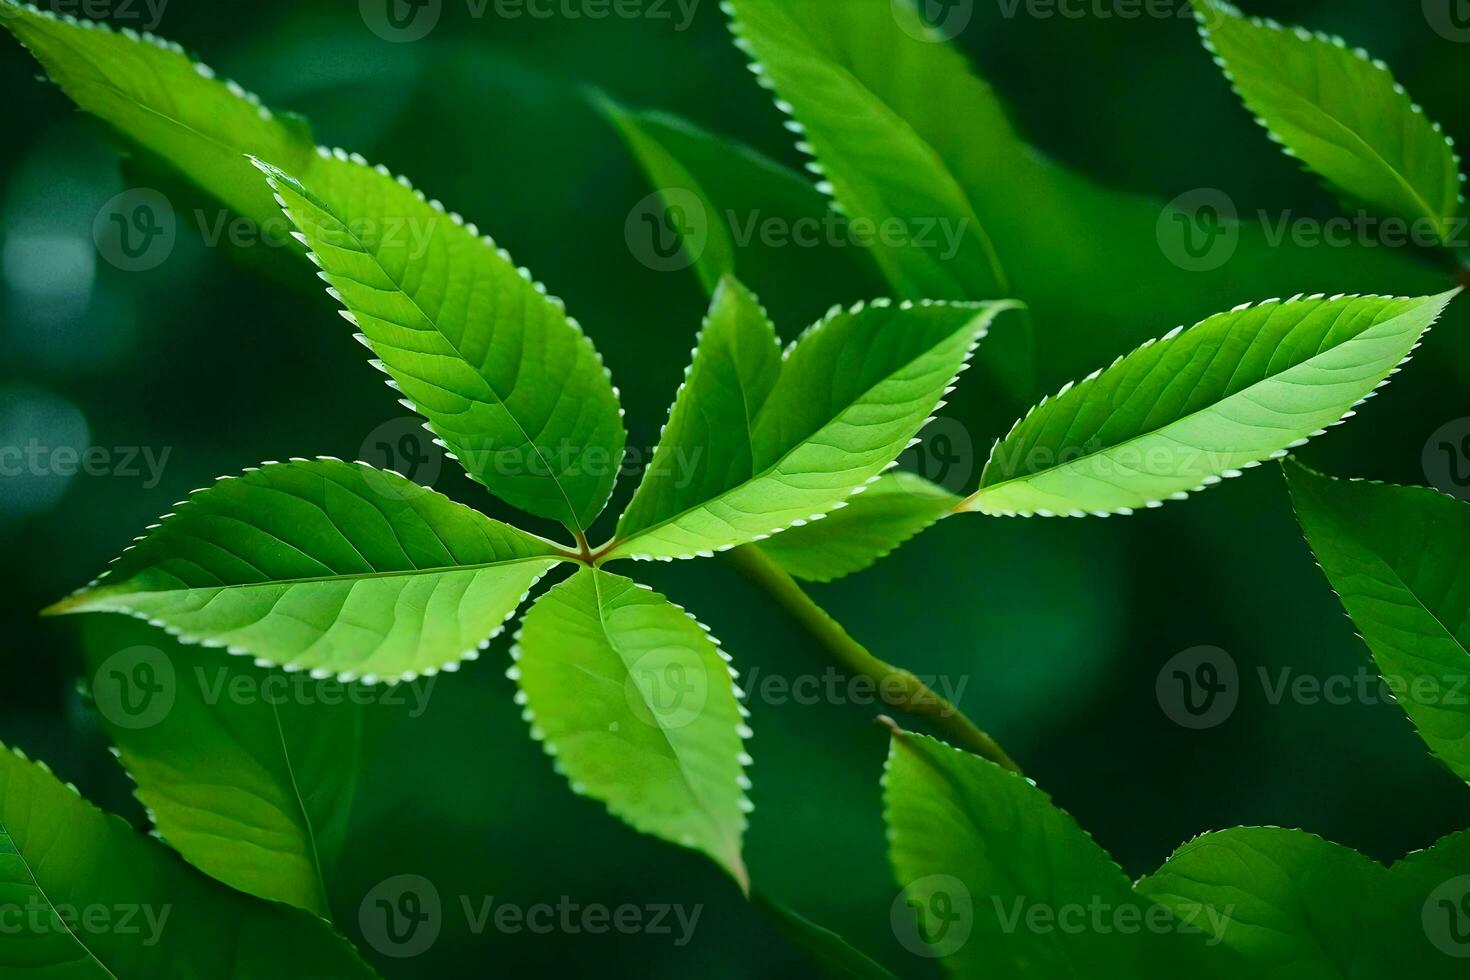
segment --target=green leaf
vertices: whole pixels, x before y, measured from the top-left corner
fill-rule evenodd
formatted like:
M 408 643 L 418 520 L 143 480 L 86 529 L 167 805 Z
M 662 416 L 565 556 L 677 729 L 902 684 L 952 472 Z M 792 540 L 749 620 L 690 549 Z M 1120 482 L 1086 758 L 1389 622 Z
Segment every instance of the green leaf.
M 1259 221 L 1235 221 L 1226 201 L 1207 266 L 1195 266 L 1181 247 L 1178 219 L 1200 225 L 1202 212 L 1181 197 L 1181 209 L 1166 209 L 1161 199 L 1113 190 L 1061 166 L 1017 131 L 995 91 L 974 73 L 958 49 L 929 32 L 902 30 L 903 19 L 918 17 L 915 0 L 847 0 L 837 3 L 730 0 L 735 30 L 752 52 L 762 78 L 775 83 L 779 107 L 804 128 L 803 143 L 818 150 L 819 163 L 831 172 L 835 162 L 823 156 L 821 146 L 836 145 L 848 129 L 872 132 L 874 142 L 864 150 L 880 174 L 889 175 L 887 144 L 909 145 L 917 134 L 952 176 L 992 240 L 1012 285 L 1010 294 L 1024 301 L 1035 325 L 1036 359 L 1048 389 L 1143 341 L 1150 324 L 1181 322 L 1199 308 L 1223 308 L 1239 301 L 1239 283 L 1249 282 L 1265 297 L 1371 278 L 1412 294 L 1436 289 L 1443 276 L 1403 250 L 1306 247 L 1274 239 Z M 830 89 L 806 89 L 805 79 L 818 76 L 857 93 L 829 102 Z M 1159 124 L 1157 142 L 1139 148 L 1142 153 L 1168 154 L 1170 127 Z M 835 105 L 862 111 L 867 118 L 852 120 L 833 111 Z M 998 365 L 997 348 L 989 343 L 984 358 Z M 1147 283 L 1147 288 L 1119 290 L 1119 283 Z M 968 5 L 950 4 L 947 9 L 962 17 Z M 846 164 L 861 171 L 868 160 L 852 160 Z M 835 131 L 822 143 L 821 128 Z M 953 217 L 938 211 L 925 217 Z
M 755 431 L 760 411 L 777 383 L 782 367 L 781 347 L 774 328 L 755 296 L 736 280 L 727 276 L 717 285 L 691 360 L 653 457 L 618 526 L 618 536 L 627 537 L 716 498 L 749 477 L 755 466 Z
M 1459 777 L 1470 782 L 1470 582 L 1463 573 L 1470 546 L 1470 506 L 1431 489 L 1334 479 L 1289 461 L 1285 467 L 1297 517 L 1326 576 L 1373 655 L 1381 675 L 1430 748 Z
M 1135 895 L 1125 874 L 1074 820 L 1024 777 L 923 735 L 894 733 L 883 784 L 890 857 L 902 891 L 893 904 L 892 920 L 901 942 L 915 954 L 939 956 L 952 977 L 1071 977 L 1176 980 L 1180 977 L 1228 976 L 1229 960 L 1211 956 L 1197 927 Z
M 597 106 L 617 130 L 656 188 L 666 209 L 687 209 L 690 203 L 694 204 L 694 213 L 684 215 L 688 223 L 674 222 L 670 225 L 676 230 L 687 228 L 691 232 L 682 235 L 686 261 L 692 264 L 705 290 L 712 293 L 723 277 L 735 272 L 735 246 L 729 226 L 719 218 L 719 212 L 709 193 L 701 185 L 699 180 L 654 132 L 646 122 L 607 97 L 597 97 Z
M 601 106 L 666 203 L 692 210 L 688 224 L 674 223 L 675 230 L 688 231 L 683 240 L 706 292 L 712 292 L 721 276 L 733 273 L 755 290 L 772 309 L 801 321 L 809 321 L 828 307 L 833 299 L 815 284 L 841 282 L 850 297 L 883 295 L 882 280 L 867 251 L 856 244 L 849 226 L 829 209 L 829 201 L 805 177 L 738 141 L 706 131 L 681 118 L 654 111 L 633 111 L 604 100 Z
M 538 599 L 526 616 L 509 675 L 518 682 L 534 738 L 541 741 L 577 793 L 593 797 L 636 830 L 707 854 L 748 890 L 748 875 L 740 852 L 748 805 L 742 739 L 749 736 L 726 657 L 701 624 L 663 597 L 626 578 L 585 567 Z
M 1358 852 L 1304 832 L 1274 828 L 1237 828 L 1202 835 L 1179 848 L 1157 872 L 1139 881 L 1138 891 L 1183 916 L 1192 915 L 1220 948 L 1238 953 L 1245 968 L 1236 975 L 1243 978 L 1291 977 L 1295 980 L 1341 980 L 1422 975 L 1393 951 L 1399 923 L 1386 869 Z
M 691 376 L 670 415 L 731 415 L 743 409 L 751 419 L 749 461 L 708 458 L 703 465 L 718 468 L 718 474 L 699 473 L 702 501 L 683 496 L 640 508 L 620 522 L 617 540 L 608 557 L 686 558 L 764 539 L 791 526 L 800 526 L 838 507 L 891 465 L 941 402 L 994 317 L 1014 304 L 891 303 L 885 300 L 832 311 L 788 349 L 779 378 L 756 412 L 732 403 L 733 392 L 719 385 L 717 372 L 702 370 L 701 360 L 716 356 L 697 349 Z M 686 429 L 671 422 L 670 431 L 678 438 Z
M 12 0 L 0 0 L 0 22 L 35 56 L 49 75 L 73 101 L 128 140 L 167 162 L 200 187 L 280 240 L 289 241 L 277 207 L 244 155 L 250 152 L 297 173 L 308 170 L 315 155 L 310 128 L 297 116 L 275 114 L 237 84 L 217 78 L 212 69 L 189 58 L 178 44 L 131 31 L 117 32 L 94 20 L 61 17 Z
M 872 28 L 875 8 L 832 3 L 795 5 L 764 0 L 744 0 L 730 5 L 736 44 L 761 66 L 760 83 L 784 95 L 824 181 L 821 185 L 850 217 L 882 222 L 895 219 L 910 227 L 921 221 L 951 221 L 960 240 L 948 249 L 938 240 L 926 246 L 917 238 L 896 243 L 878 236 L 872 251 L 890 282 L 905 298 L 992 299 L 1011 292 L 996 252 L 965 191 L 936 149 L 857 73 L 827 55 L 823 40 Z M 852 57 L 872 69 L 883 52 L 877 41 L 852 51 Z M 918 78 L 904 64 L 883 64 L 883 72 L 901 87 Z M 888 22 L 875 25 L 886 36 L 894 29 L 891 10 Z
M 885 473 L 862 494 L 852 499 L 848 506 L 806 526 L 791 529 L 761 544 L 760 548 L 795 577 L 826 583 L 868 568 L 952 511 L 962 498 L 918 475 L 904 470 Z
M 374 973 L 325 922 L 301 910 L 246 897 L 191 870 L 162 846 L 135 833 L 121 819 L 95 808 L 41 765 L 28 762 L 16 752 L 0 749 L 0 904 L 12 912 L 0 950 L 0 973 L 10 976 L 115 978 L 119 980 L 155 980 L 160 977 L 203 977 L 248 980 L 269 976 L 374 977 Z
M 346 306 L 345 312 L 411 409 L 427 417 L 432 430 L 475 479 L 518 509 L 561 522 L 581 535 L 602 510 L 614 486 L 626 440 L 617 393 L 596 349 L 561 303 L 472 224 L 356 155 L 322 150 L 313 166 L 308 186 L 265 162 L 258 163 L 331 287 L 328 292 Z
M 1397 946 L 1391 953 L 1400 976 L 1412 975 L 1429 980 L 1460 980 L 1465 974 L 1465 962 L 1470 956 L 1470 831 L 1461 831 L 1444 838 L 1428 849 L 1413 852 L 1389 867 L 1389 875 L 1398 903 L 1398 918 L 1402 925 L 1396 934 Z
M 823 178 L 817 187 L 834 197 L 835 207 L 849 219 L 850 226 L 881 230 L 871 236 L 870 250 L 895 293 L 903 299 L 984 300 L 1012 295 L 1012 287 L 985 221 L 977 213 L 967 189 L 929 133 L 902 115 L 908 100 L 927 80 L 902 53 L 893 51 L 885 39 L 899 34 L 893 18 L 904 11 L 903 4 L 794 4 L 756 0 L 729 4 L 736 43 L 759 66 L 758 81 L 785 97 L 780 106 L 794 117 L 800 148 L 816 158 L 811 168 Z M 997 336 L 984 361 L 1012 395 L 1029 401 L 1035 394 L 1035 354 L 1027 316 L 1011 330 Z M 955 108 L 941 92 L 925 91 L 926 115 Z M 879 74 L 901 92 L 890 92 L 872 79 Z
M 84 631 L 90 689 L 98 714 L 160 837 L 194 866 L 215 879 L 256 897 L 286 903 L 330 919 L 329 882 L 339 856 L 360 767 L 362 711 L 337 680 L 265 671 L 234 660 L 227 663 L 181 645 L 145 625 L 117 617 L 95 617 Z
M 1310 297 L 1240 307 L 1149 343 L 1033 409 L 995 448 L 965 509 L 992 514 L 1045 516 L 1122 513 L 1184 496 L 1290 450 L 1344 418 L 1405 360 L 1457 290 L 1426 298 Z
M 184 641 L 253 654 L 259 664 L 309 669 L 314 675 L 369 682 L 456 669 L 459 661 L 474 658 L 503 627 L 535 582 L 560 560 L 551 544 L 489 518 L 390 472 L 326 459 L 267 464 L 197 492 L 123 554 L 100 579 L 47 612 L 124 612 L 164 628 Z
M 1449 238 L 1463 199 L 1461 165 L 1451 142 L 1395 80 L 1386 65 L 1359 49 L 1349 49 L 1341 39 L 1243 16 L 1238 9 L 1219 0 L 1193 0 L 1204 40 L 1249 109 L 1276 142 L 1352 200 L 1413 222 L 1427 220 L 1440 241 Z

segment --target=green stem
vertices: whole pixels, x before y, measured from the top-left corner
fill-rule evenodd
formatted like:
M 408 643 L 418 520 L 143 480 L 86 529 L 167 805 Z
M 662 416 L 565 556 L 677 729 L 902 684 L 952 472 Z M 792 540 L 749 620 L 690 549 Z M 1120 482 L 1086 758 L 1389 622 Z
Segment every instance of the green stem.
M 840 624 L 815 603 L 789 574 L 755 546 L 744 546 L 726 553 L 732 565 L 751 581 L 763 589 L 817 640 L 833 660 L 850 673 L 873 680 L 883 700 L 891 706 L 927 719 L 954 745 L 988 759 L 1013 772 L 1020 772 L 1019 767 L 992 738 L 963 715 L 957 707 L 930 689 L 911 672 L 882 661 L 853 639 Z

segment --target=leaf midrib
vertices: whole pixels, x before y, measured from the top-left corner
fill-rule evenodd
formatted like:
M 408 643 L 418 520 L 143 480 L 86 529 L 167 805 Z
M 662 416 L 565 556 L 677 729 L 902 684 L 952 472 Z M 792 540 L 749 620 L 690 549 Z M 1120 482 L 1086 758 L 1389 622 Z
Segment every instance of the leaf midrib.
M 131 578 L 111 585 L 111 589 L 120 590 L 112 594 L 134 594 L 145 595 L 187 592 L 218 592 L 239 589 L 384 579 L 408 576 L 447 574 L 464 571 L 475 571 L 535 562 L 549 562 L 558 563 L 567 560 L 557 555 L 543 555 L 472 564 L 323 576 L 314 576 L 208 586 L 185 586 L 177 588 L 149 590 L 129 593 L 121 590 L 135 579 Z M 78 594 L 74 599 L 109 598 L 102 590 L 110 588 L 100 581 L 97 585 Z M 65 612 L 73 600 L 63 600 L 51 609 Z M 85 604 L 77 601 L 78 606 Z
M 50 897 L 45 888 L 41 885 L 29 859 L 9 831 L 4 821 L 0 819 L 0 835 L 11 841 L 17 857 L 25 869 L 38 893 L 64 928 L 68 936 L 113 980 L 118 980 L 117 976 L 97 954 L 78 937 Z

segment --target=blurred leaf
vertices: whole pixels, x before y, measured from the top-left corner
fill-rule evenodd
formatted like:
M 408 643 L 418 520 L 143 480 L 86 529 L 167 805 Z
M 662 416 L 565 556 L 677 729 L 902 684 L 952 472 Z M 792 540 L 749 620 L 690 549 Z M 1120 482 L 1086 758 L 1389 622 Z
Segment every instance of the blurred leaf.
M 966 508 L 992 514 L 1045 516 L 1124 513 L 1201 490 L 1265 459 L 1277 457 L 1351 414 L 1351 408 L 1381 385 L 1414 348 L 1456 292 L 1411 299 L 1375 297 L 1296 298 L 1234 309 L 1146 345 L 1033 409 L 995 449 Z
M 178 44 L 131 32 L 119 33 L 94 20 L 64 19 L 13 0 L 0 0 L 1 22 L 30 50 L 47 72 L 79 106 L 152 155 L 165 160 L 200 187 L 281 240 L 288 240 L 271 196 L 245 157 L 248 152 L 300 173 L 314 160 L 311 130 L 299 117 L 275 114 L 237 84 L 220 80 L 208 66 L 192 61 Z
M 910 132 L 923 141 L 951 175 L 990 236 L 1016 296 L 1026 303 L 1036 331 L 1037 360 L 1044 384 L 1058 383 L 1144 339 L 1145 324 L 1180 321 L 1203 304 L 1238 304 L 1242 282 L 1261 295 L 1284 295 L 1304 287 L 1334 292 L 1364 280 L 1393 283 L 1397 291 L 1428 292 L 1443 280 L 1394 250 L 1307 247 L 1286 237 L 1277 241 L 1261 222 L 1237 222 L 1233 201 L 1215 188 L 1199 188 L 1167 207 L 1146 197 L 1109 190 L 1052 162 L 1017 133 L 995 93 L 939 34 L 915 28 L 919 15 L 912 0 L 847 0 L 841 3 L 787 3 L 780 0 L 730 0 L 735 31 L 781 99 L 778 104 L 805 127 L 805 139 L 821 153 L 819 127 L 882 132 L 881 122 L 907 140 Z M 830 119 L 828 88 L 806 91 L 804 81 L 818 76 L 843 90 L 860 90 L 849 105 L 868 116 L 862 120 Z M 1187 250 L 1202 243 L 1204 264 Z M 1179 242 L 1181 224 L 1190 239 Z
M 47 612 L 124 612 L 163 627 L 184 641 L 252 653 L 258 660 L 366 682 L 455 669 L 461 660 L 474 657 L 503 626 L 537 580 L 560 561 L 551 545 L 391 473 L 331 459 L 265 465 L 197 492 L 126 552 L 93 584 Z
M 1219 0 L 1192 0 L 1201 24 L 1201 34 L 1246 105 L 1277 143 L 1349 197 L 1412 222 L 1428 219 L 1441 241 L 1449 238 L 1463 199 L 1460 162 L 1450 141 L 1394 79 L 1387 67 L 1360 49 L 1349 49 L 1341 39 L 1243 16 L 1238 9 Z
M 1124 980 L 1228 977 L 1229 959 L 1211 955 L 1195 930 L 1135 895 L 1125 874 L 1076 822 L 1024 777 L 926 736 L 894 732 L 887 763 L 883 792 L 891 860 L 902 891 L 894 904 L 894 924 L 906 946 L 918 954 L 926 944 L 954 977 L 1051 978 L 1078 975 L 1078 964 L 1086 964 L 1086 977 Z
M 712 459 L 708 465 L 729 466 L 713 497 L 677 501 L 655 512 L 643 507 L 619 527 L 618 543 L 609 557 L 684 558 L 762 539 L 827 513 L 891 465 L 936 409 L 994 318 L 1013 304 L 880 303 L 835 309 L 788 350 L 779 378 L 753 419 L 749 463 Z
M 886 290 L 867 250 L 855 244 L 845 218 L 830 211 L 828 199 L 801 175 L 737 141 L 708 132 L 680 118 L 656 111 L 636 112 L 607 101 L 603 111 L 615 123 L 654 187 L 661 192 L 681 188 L 686 174 L 704 210 L 689 227 L 695 231 L 707 227 L 709 240 L 698 260 L 701 281 L 710 292 L 721 273 L 733 272 L 760 295 L 768 308 L 800 320 L 809 320 L 831 305 L 834 289 L 853 299 L 878 297 Z M 729 240 L 731 251 L 725 256 L 719 243 Z
M 685 215 L 685 222 L 670 222 L 673 227 L 699 228 L 701 238 L 684 235 L 681 243 L 706 292 L 713 292 L 722 277 L 735 272 L 735 246 L 729 226 L 717 218 L 720 212 L 697 178 L 641 120 L 608 98 L 599 98 L 598 107 L 614 125 L 656 188 L 663 201 L 666 214 L 685 205 L 680 195 L 690 195 L 698 208 L 694 215 Z
M 518 682 L 534 738 L 542 742 L 576 792 L 605 802 L 610 812 L 641 832 L 708 854 L 748 892 L 749 877 L 740 851 L 747 811 L 744 739 L 748 735 L 725 655 L 700 624 L 662 596 L 626 578 L 584 567 L 536 601 L 525 619 L 510 674 Z
M 1358 480 L 1336 480 L 1291 461 L 1284 464 L 1299 521 L 1326 576 L 1373 655 L 1381 674 L 1429 747 L 1459 777 L 1470 782 L 1470 582 L 1463 574 L 1470 547 L 1470 505 L 1427 488 L 1393 486 Z
M 847 506 L 803 527 L 793 528 L 761 544 L 760 548 L 794 576 L 811 581 L 829 582 L 868 568 L 943 517 L 961 501 L 960 497 L 914 473 L 898 471 L 886 473 L 859 495 L 849 499 Z
M 94 698 L 104 701 L 98 713 L 160 837 L 197 868 L 217 880 L 256 897 L 286 903 L 331 919 L 328 880 L 339 858 L 361 762 L 362 706 L 346 696 L 340 681 L 255 669 L 236 657 L 227 663 L 190 649 L 143 624 L 112 616 L 91 618 L 83 634 Z M 146 663 L 148 671 L 167 675 L 154 681 L 168 708 L 161 718 L 123 713 L 111 690 L 130 680 L 127 670 Z M 307 701 L 291 695 L 293 687 L 315 694 Z M 113 659 L 141 650 L 131 662 Z M 337 704 L 327 686 L 336 688 Z
M 308 187 L 264 162 L 260 164 L 289 218 L 297 225 L 336 297 L 411 409 L 427 417 L 431 428 L 474 478 L 510 504 L 535 515 L 558 520 L 581 535 L 601 511 L 614 487 L 626 439 L 617 392 L 595 348 L 566 310 L 486 235 L 386 171 L 340 153 L 317 160 Z
M 266 976 L 375 977 L 351 947 L 318 918 L 294 908 L 246 897 L 195 872 L 158 844 L 135 834 L 122 820 L 93 807 L 41 765 L 30 763 L 13 751 L 0 749 L 0 893 L 6 906 L 23 914 L 11 917 L 0 950 L 0 971 L 8 976 L 111 977 L 121 980 L 152 980 L 159 977 L 212 977 L 252 980 Z
M 815 923 L 779 902 L 757 893 L 754 898 L 757 904 L 769 911 L 783 933 L 795 944 L 808 952 L 821 967 L 823 975 L 844 980 L 897 980 L 897 976 L 851 945 L 839 935 Z
M 1277 828 L 1234 828 L 1201 836 L 1180 847 L 1158 871 L 1138 882 L 1138 891 L 1206 929 L 1217 949 L 1238 952 L 1245 968 L 1235 975 L 1247 979 L 1290 975 L 1295 980 L 1339 980 L 1397 976 L 1425 976 L 1402 954 L 1387 870 L 1361 853 L 1304 832 Z

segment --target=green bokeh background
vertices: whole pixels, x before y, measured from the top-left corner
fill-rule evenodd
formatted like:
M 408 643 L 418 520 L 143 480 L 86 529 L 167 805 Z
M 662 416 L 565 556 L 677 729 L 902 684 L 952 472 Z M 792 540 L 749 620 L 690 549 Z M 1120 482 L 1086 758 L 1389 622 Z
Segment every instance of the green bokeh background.
M 1470 824 L 1470 791 L 1430 758 L 1396 705 L 1270 703 L 1257 669 L 1323 677 L 1357 672 L 1370 662 L 1303 544 L 1274 466 L 1175 506 L 1110 521 L 952 519 L 869 572 L 813 592 L 855 635 L 887 659 L 963 687 L 962 704 L 1133 876 L 1155 868 L 1180 841 L 1240 823 L 1302 827 L 1386 861 Z M 190 490 L 261 460 L 324 454 L 355 459 L 373 430 L 404 415 L 303 268 L 250 269 L 273 256 L 210 249 L 184 226 L 170 259 L 149 273 L 123 273 L 96 256 L 91 223 L 110 196 L 154 178 L 123 176 L 105 139 L 8 39 L 0 39 L 0 249 L 0 446 L 40 441 L 169 451 L 159 485 L 125 475 L 0 479 L 1 739 L 49 762 L 93 801 L 146 823 L 76 686 L 79 626 L 39 619 L 35 611 L 94 576 L 131 538 Z M 634 445 L 650 446 L 681 376 L 705 301 L 693 274 L 651 272 L 629 252 L 623 222 L 650 187 L 584 94 L 593 85 L 636 107 L 661 107 L 801 165 L 767 93 L 755 86 L 713 0 L 701 0 L 687 32 L 668 19 L 472 18 L 465 0 L 446 0 L 438 29 L 419 43 L 389 44 L 368 31 L 356 4 L 168 2 L 158 28 L 275 105 L 307 113 L 319 139 L 386 163 L 488 230 L 569 305 L 596 341 L 621 388 Z M 810 976 L 809 963 L 705 861 L 629 832 L 557 778 L 512 704 L 504 638 L 479 661 L 436 683 L 427 715 L 377 709 L 343 877 L 332 898 L 339 925 L 355 940 L 361 896 L 391 874 L 428 876 L 446 902 L 445 933 L 424 956 L 376 962 L 386 977 L 515 975 Z M 1199 45 L 1191 18 L 1004 16 L 1012 4 L 981 0 L 960 42 L 1041 149 L 1110 185 L 1169 198 L 1196 187 L 1222 188 L 1245 210 L 1330 217 L 1334 201 L 1263 137 Z M 909 976 L 932 971 L 893 939 L 878 780 L 887 742 L 870 704 L 777 704 L 755 699 L 749 867 L 758 886 Z M 1423 484 L 1422 452 L 1432 432 L 1464 414 L 1470 304 L 1460 301 L 1393 387 L 1307 452 L 1307 459 L 1346 474 Z M 1470 141 L 1469 48 L 1434 34 L 1414 2 L 1258 0 L 1249 11 L 1338 33 L 1382 58 L 1446 132 Z M 824 671 L 820 650 L 725 565 L 710 561 L 636 569 L 711 625 L 743 672 L 792 677 Z M 678 948 L 668 936 L 472 934 L 458 901 L 681 904 L 702 907 L 693 942 Z M 1207 732 L 1179 728 L 1158 707 L 1154 678 L 1170 656 L 1201 644 L 1228 650 L 1243 677 L 1238 709 Z M 984 380 L 971 373 L 949 411 L 981 452 L 999 433 L 986 424 Z M 803 298 L 775 311 L 788 338 L 832 301 L 854 299 L 850 283 L 812 281 Z M 456 498 L 510 516 L 449 464 L 436 485 Z M 1148 282 L 1123 282 L 1097 304 L 1124 305 Z M 1367 278 L 1335 284 L 1348 293 L 1394 290 Z M 1037 229 L 1037 236 L 1087 237 L 1088 227 Z M 1233 302 L 1266 298 L 1242 281 Z

